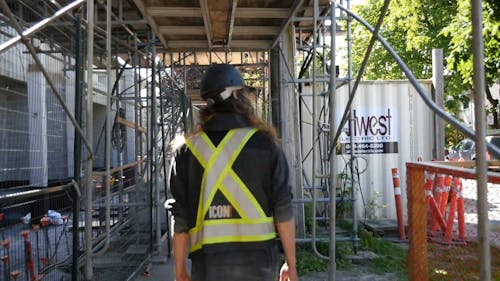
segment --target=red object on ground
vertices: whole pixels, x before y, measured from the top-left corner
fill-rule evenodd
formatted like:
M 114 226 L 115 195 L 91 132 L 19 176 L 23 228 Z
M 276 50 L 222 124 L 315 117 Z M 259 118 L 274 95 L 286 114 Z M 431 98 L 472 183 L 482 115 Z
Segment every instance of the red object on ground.
M 2 241 L 2 246 L 7 249 L 10 247 L 10 239 L 6 239 Z
M 40 220 L 41 224 L 42 222 L 42 226 L 46 227 L 48 226 L 50 222 L 50 218 L 46 216 L 45 216 L 41 219 Z
M 24 239 L 27 240 L 29 235 L 29 231 L 27 230 L 25 230 L 21 232 L 20 235 L 23 236 Z
M 14 280 L 17 280 L 18 276 L 19 278 L 20 272 L 21 271 L 15 270 L 17 271 L 12 271 L 11 274 L 12 278 L 14 278 Z

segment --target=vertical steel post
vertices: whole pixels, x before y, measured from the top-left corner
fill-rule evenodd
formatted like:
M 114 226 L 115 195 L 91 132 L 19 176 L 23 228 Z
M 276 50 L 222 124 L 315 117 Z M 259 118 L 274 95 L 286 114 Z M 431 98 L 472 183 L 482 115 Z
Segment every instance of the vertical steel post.
M 312 138 L 311 143 L 312 147 L 311 179 L 312 203 L 312 247 L 316 253 L 316 250 L 316 207 L 316 167 L 316 144 L 317 132 L 316 124 L 317 126 L 316 117 L 316 87 L 317 63 L 316 59 L 317 37 L 318 28 L 317 24 L 318 12 L 319 14 L 318 0 L 313 0 L 313 42 L 312 46 L 313 58 L 312 66 L 313 70 L 312 77 L 312 102 L 311 100 L 312 107 L 311 120 L 312 130 L 311 134 Z
M 111 226 L 110 213 L 110 203 L 111 185 L 110 181 L 111 177 L 111 146 L 112 124 L 114 121 L 112 114 L 112 100 L 111 100 L 113 88 L 111 78 L 111 37 L 112 33 L 111 24 L 112 0 L 107 0 L 106 11 L 106 63 L 107 83 L 106 106 L 106 121 L 105 144 L 105 220 L 105 244 L 99 252 L 102 253 L 106 251 L 109 247 Z
M 165 199 L 168 199 L 168 190 L 169 180 L 167 166 L 169 160 L 167 159 L 168 153 L 166 148 L 167 142 L 167 136 L 165 132 L 165 107 L 167 103 L 166 95 L 169 94 L 165 92 L 165 84 L 161 82 L 161 74 L 162 73 L 158 72 L 158 77 L 160 84 L 160 96 L 160 108 L 161 140 L 162 138 L 161 147 L 162 151 L 161 152 L 163 161 L 162 165 L 163 175 L 163 181 L 164 187 Z M 166 220 L 167 238 L 167 254 L 169 258 L 171 251 L 171 246 L 170 223 L 169 210 L 165 209 Z M 163 54 L 163 63 L 165 60 L 165 54 Z M 163 205 L 164 204 L 160 204 L 159 210 Z M 163 69 L 164 73 L 166 71 L 164 67 Z
M 93 61 L 94 29 L 94 0 L 88 0 L 87 3 L 87 81 L 87 107 L 86 130 L 86 136 L 90 149 L 92 148 L 93 140 Z M 92 255 L 93 257 L 92 248 L 92 203 L 93 183 L 92 179 L 93 163 L 92 157 L 88 157 L 86 164 L 86 192 L 85 219 L 85 281 L 93 281 Z M 89 152 L 88 155 L 92 155 Z
M 316 247 L 316 229 L 317 225 L 316 210 L 316 184 L 318 176 L 316 172 L 316 156 L 317 150 L 316 145 L 316 141 L 318 137 L 317 126 L 316 107 L 317 105 L 316 101 L 317 95 L 316 91 L 317 75 L 317 56 L 316 49 L 317 51 L 318 28 L 319 6 L 319 0 L 314 0 L 313 9 L 314 10 L 313 15 L 313 63 L 312 86 L 312 155 L 312 170 L 311 179 L 312 201 L 312 241 L 312 248 L 314 253 L 321 258 L 327 259 L 329 258 L 320 253 Z
M 328 278 L 329 281 L 334 281 L 336 272 L 336 234 L 335 230 L 336 220 L 336 193 L 337 171 L 337 167 L 335 147 L 334 143 L 335 139 L 335 135 L 333 132 L 335 131 L 336 101 L 336 65 L 335 50 L 336 46 L 335 42 L 336 32 L 336 17 L 335 12 L 336 4 L 332 0 L 330 9 L 331 25 L 331 43 L 330 82 L 329 97 L 330 127 L 329 142 L 330 146 L 333 151 L 329 153 L 330 168 L 329 189 L 330 198 L 329 205 L 330 203 L 329 222 L 330 229 L 329 238 L 329 255 Z
M 434 91 L 434 101 L 438 107 L 443 108 L 444 85 L 443 66 L 443 49 L 432 49 L 432 83 Z M 444 138 L 445 140 L 444 131 L 444 120 L 436 115 L 435 118 L 435 126 L 434 130 L 435 134 L 434 141 L 435 150 L 433 155 L 436 160 L 444 160 Z
M 476 161 L 477 187 L 478 229 L 478 238 L 480 246 L 479 256 L 480 272 L 480 280 L 491 280 L 491 260 L 490 247 L 488 238 L 489 228 L 488 210 L 487 189 L 487 175 L 486 146 L 485 139 L 486 135 L 485 116 L 485 99 L 484 101 L 485 81 L 484 64 L 482 26 L 482 0 L 471 0 L 472 16 L 472 40 L 473 62 L 473 93 L 475 124 L 476 146 Z
M 81 26 L 81 15 L 77 13 L 75 23 L 75 121 L 82 127 L 82 103 L 83 93 L 82 44 L 81 35 L 82 31 Z M 72 243 L 73 246 L 72 251 L 72 281 L 77 281 L 79 276 L 78 265 L 79 234 L 80 198 L 76 196 L 77 192 L 74 192 L 73 220 L 72 219 L 73 224 Z M 81 136 L 75 130 L 74 135 L 75 135 L 74 146 L 74 169 L 73 174 L 76 182 L 80 183 L 81 165 L 81 156 L 82 152 L 81 141 Z
M 140 111 L 142 100 L 141 101 L 140 90 L 139 63 L 138 47 L 137 38 L 136 36 L 133 37 L 134 47 L 134 51 L 132 55 L 133 72 L 134 86 L 134 99 L 135 129 L 135 161 L 142 160 L 142 156 L 140 148 L 142 144 L 141 143 L 141 131 L 139 131 L 139 128 L 141 116 Z M 135 170 L 134 175 L 134 181 L 137 185 L 139 177 L 139 174 L 142 174 L 141 171 L 142 164 L 138 164 Z
M 156 245 L 159 247 L 161 243 L 161 226 L 160 219 L 163 205 L 160 201 L 159 176 L 157 151 L 158 123 L 157 109 L 156 78 L 157 67 L 156 66 L 156 37 L 154 33 L 152 33 L 151 41 L 153 45 L 151 51 L 152 66 L 151 73 L 151 94 L 152 98 L 151 105 L 151 118 L 152 148 L 152 159 L 154 166 L 154 173 L 152 176 L 154 177 L 153 186 L 155 193 L 155 200 L 154 204 L 156 213 L 156 227 L 155 231 L 156 235 Z
M 154 164 L 153 149 L 154 145 L 153 136 L 153 131 L 152 127 L 154 126 L 152 120 L 153 120 L 152 105 L 152 86 L 150 80 L 150 73 L 148 73 L 146 80 L 146 88 L 148 89 L 147 96 L 146 108 L 150 110 L 146 110 L 147 120 L 147 128 L 146 151 L 148 159 L 149 166 L 147 170 L 147 181 L 149 201 L 150 226 L 150 245 L 149 243 L 150 249 L 155 242 L 155 224 L 154 226 L 155 213 L 153 212 L 154 204 L 154 197 L 153 193 L 154 189 L 153 179 L 154 173 Z M 148 43 L 146 52 L 147 54 L 146 61 L 148 64 L 152 64 L 151 49 L 152 49 L 151 40 L 149 45 Z M 149 38 L 153 38 L 153 32 L 150 28 Z
M 356 202 L 357 198 L 356 189 L 354 185 L 354 161 L 355 157 L 354 152 L 354 143 L 353 132 L 351 132 L 350 143 L 351 150 L 350 153 L 351 188 L 351 200 L 353 208 L 352 207 L 353 229 L 353 248 L 355 253 L 357 253 L 359 245 L 358 230 L 358 214 L 356 206 Z M 350 97 L 353 89 L 352 82 L 352 38 L 351 21 L 349 16 L 348 19 L 347 25 L 348 59 L 348 84 L 347 86 Z M 352 114 L 352 109 L 349 105 L 349 127 L 354 129 L 354 120 Z M 350 0 L 346 0 L 346 4 L 349 10 L 350 8 Z M 343 128 L 337 128 L 340 130 Z

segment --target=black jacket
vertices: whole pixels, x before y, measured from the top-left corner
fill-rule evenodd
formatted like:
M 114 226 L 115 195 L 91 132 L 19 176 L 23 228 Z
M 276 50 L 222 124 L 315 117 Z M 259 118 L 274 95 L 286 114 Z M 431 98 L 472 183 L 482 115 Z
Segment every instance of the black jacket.
M 251 191 L 268 216 L 273 216 L 275 222 L 282 222 L 290 220 L 293 216 L 293 209 L 291 203 L 291 190 L 288 182 L 289 171 L 286 159 L 282 151 L 268 134 L 258 131 L 249 140 L 235 161 L 232 168 Z M 174 231 L 178 233 L 185 233 L 195 226 L 200 193 L 202 175 L 204 170 L 187 146 L 183 145 L 177 152 L 171 178 L 170 186 L 172 194 L 175 200 L 171 210 L 175 219 Z M 248 127 L 249 125 L 242 116 L 234 114 L 218 114 L 205 124 L 204 131 L 215 145 L 216 147 L 230 129 Z M 269 243 L 258 242 L 244 243 L 218 244 L 203 247 L 204 252 L 208 252 L 247 247 L 269 246 Z

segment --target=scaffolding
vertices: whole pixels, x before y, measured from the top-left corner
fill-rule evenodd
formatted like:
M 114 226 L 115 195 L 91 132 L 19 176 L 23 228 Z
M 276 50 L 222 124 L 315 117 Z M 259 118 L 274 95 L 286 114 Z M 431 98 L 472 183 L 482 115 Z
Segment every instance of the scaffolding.
M 373 33 L 372 45 L 377 39 L 391 52 L 390 47 L 378 34 L 379 24 L 374 29 L 350 11 L 350 1 L 282 1 L 269 11 L 280 15 L 282 29 L 263 30 L 257 26 L 235 29 L 250 37 L 254 34 L 276 35 L 269 45 L 261 45 L 264 41 L 244 39 L 234 40 L 236 51 L 218 46 L 231 43 L 208 38 L 210 50 L 206 51 L 202 42 L 189 38 L 193 51 L 165 50 L 167 34 L 178 35 L 172 26 L 159 33 L 152 22 L 155 12 L 138 0 L 102 1 L 53 1 L 1 0 L 0 61 L 0 88 L 0 187 L 14 191 L 20 188 L 43 187 L 65 184 L 72 180 L 82 187 L 80 199 L 74 208 L 83 211 L 71 218 L 77 239 L 73 242 L 85 254 L 73 257 L 72 281 L 77 279 L 81 269 L 87 280 L 124 280 L 133 276 L 165 241 L 170 241 L 169 217 L 162 204 L 169 197 L 168 180 L 173 152 L 169 144 L 179 135 L 194 130 L 198 116 L 198 107 L 204 105 L 197 95 L 197 86 L 204 69 L 212 63 L 233 63 L 245 74 L 246 82 L 259 90 L 253 100 L 258 113 L 278 128 L 291 164 L 296 185 L 294 189 L 297 217 L 298 241 L 311 242 L 317 255 L 330 261 L 329 280 L 335 280 L 335 242 L 341 240 L 351 241 L 356 252 L 358 246 L 357 213 L 352 213 L 352 236 L 338 238 L 335 231 L 338 204 L 356 201 L 354 168 L 356 156 L 350 151 L 346 178 L 338 178 L 335 147 L 344 124 L 352 119 L 349 106 L 341 114 L 335 111 L 336 91 L 344 86 L 353 98 L 363 71 L 363 65 L 354 82 L 351 53 L 351 23 L 353 19 L 360 21 Z M 460 129 L 467 135 L 479 139 L 484 139 L 481 95 L 476 95 L 476 133 L 465 128 L 430 101 L 425 101 L 439 116 Z M 348 70 L 341 74 L 338 68 L 337 35 L 345 34 Z M 202 14 L 205 22 L 210 15 L 201 1 L 195 1 L 202 10 L 171 9 L 192 17 Z M 424 92 L 403 62 L 391 51 L 394 57 L 423 98 Z M 316 250 L 316 243 L 325 241 L 330 245 L 328 256 Z M 475 83 L 480 89 L 483 82 L 480 65 L 476 65 Z M 486 167 L 478 166 L 479 185 L 485 184 Z M 244 6 L 242 14 L 249 19 L 257 9 Z M 198 28 L 189 30 L 201 36 L 214 30 Z M 342 180 L 351 190 L 345 194 L 336 186 Z M 307 232 L 305 223 L 309 214 L 312 218 L 311 235 Z M 174 40 L 169 45 L 181 50 L 183 42 Z M 230 23 L 229 36 L 234 30 L 234 15 L 228 19 Z M 475 44 L 474 54 L 480 58 L 480 44 Z M 484 144 L 477 147 L 479 156 L 485 149 Z M 474 15 L 478 14 L 478 2 L 474 1 Z M 486 249 L 482 248 L 485 264 L 487 257 Z M 245 43 L 255 50 L 244 50 Z M 480 197 L 480 204 L 485 205 L 485 197 Z M 380 24 L 385 14 L 384 9 L 380 16 Z M 237 8 L 234 0 L 231 13 Z M 340 123 L 335 117 L 340 114 Z
M 170 239 L 169 218 L 162 204 L 168 196 L 168 180 L 173 152 L 170 143 L 176 136 L 193 130 L 197 121 L 197 106 L 201 105 L 196 93 L 196 89 L 204 69 L 212 63 L 233 63 L 247 75 L 246 82 L 259 90 L 253 100 L 259 113 L 264 116 L 269 108 L 266 88 L 269 88 L 267 51 L 227 52 L 166 52 L 157 50 L 160 42 L 141 16 L 133 13 L 135 5 L 128 1 L 40 1 L 40 7 L 28 1 L 2 1 L 3 39 L 1 49 L 4 66 L 17 65 L 21 68 L 3 67 L 2 72 L 2 141 L 1 185 L 10 192 L 26 188 L 54 186 L 74 178 L 83 188 L 76 209 L 84 210 L 71 219 L 69 231 L 74 231 L 78 249 L 86 254 L 73 257 L 73 281 L 82 271 L 87 280 L 124 280 L 136 273 L 154 252 Z M 24 67 L 30 68 L 28 77 L 24 77 Z M 34 121 L 30 120 L 33 115 L 39 117 Z

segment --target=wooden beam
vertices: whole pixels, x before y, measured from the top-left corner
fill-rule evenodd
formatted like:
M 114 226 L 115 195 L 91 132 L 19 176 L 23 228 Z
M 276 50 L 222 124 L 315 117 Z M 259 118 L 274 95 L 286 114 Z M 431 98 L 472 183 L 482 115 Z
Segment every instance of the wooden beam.
M 233 33 L 235 17 L 235 12 L 237 8 L 237 0 L 232 0 L 231 12 L 230 13 L 228 30 L 227 39 L 227 45 L 230 45 L 231 43 Z
M 406 189 L 408 205 L 408 239 L 410 247 L 409 247 L 407 256 L 408 264 L 413 265 L 408 267 L 408 280 L 412 281 L 423 280 L 429 280 L 428 272 L 427 241 L 427 221 L 426 216 L 428 207 L 426 203 L 423 185 L 425 178 L 423 169 L 413 168 L 407 166 L 406 175 L 407 189 Z
M 186 50 L 191 48 L 198 49 L 207 49 L 209 46 L 207 41 L 205 40 L 170 40 L 169 43 L 169 47 L 173 49 L 182 49 Z
M 206 35 L 207 40 L 206 43 L 208 43 L 208 47 L 211 51 L 212 47 L 213 41 L 212 43 L 213 34 L 210 17 L 207 0 L 198 0 L 200 1 L 201 13 L 203 17 Z
M 180 35 L 184 34 L 191 35 L 205 35 L 205 28 L 202 26 L 160 26 L 158 29 L 161 34 L 168 35 Z
M 235 13 L 235 17 L 238 18 L 285 18 L 289 17 L 290 13 L 290 9 L 286 8 L 244 8 L 240 7 L 236 9 Z
M 150 25 L 152 30 L 157 34 L 159 34 L 158 30 L 157 29 L 156 23 L 154 20 L 152 15 L 148 13 L 147 7 L 145 5 L 144 7 L 143 1 L 139 0 L 134 0 L 134 2 L 137 7 L 141 13 L 145 16 L 148 23 Z M 168 48 L 168 46 L 163 36 L 159 36 L 160 41 L 161 41 L 165 48 Z
M 272 42 L 271 40 L 235 40 L 233 39 L 230 46 L 228 46 L 229 49 L 234 50 L 268 50 Z M 206 40 L 169 40 L 168 43 L 170 50 L 187 50 L 191 49 L 200 50 L 213 50 L 210 49 Z M 226 46 L 221 46 L 221 48 L 226 48 Z M 212 47 L 215 49 L 215 46 Z
M 289 12 L 288 16 L 285 18 L 287 19 L 282 22 L 281 28 L 280 26 L 280 31 L 273 41 L 270 47 L 271 48 L 273 48 L 276 44 L 281 36 L 285 31 L 292 21 L 294 16 L 296 15 L 303 5 L 303 4 L 305 0 L 295 0 L 293 5 Z
M 233 34 L 236 35 L 269 35 L 276 36 L 280 31 L 280 27 L 278 26 L 234 26 Z
M 121 117 L 116 117 L 116 121 L 119 123 L 124 125 L 130 128 L 135 129 L 137 128 L 137 130 L 143 133 L 146 133 L 146 128 L 142 127 L 136 127 L 136 124 Z
M 200 8 L 190 7 L 167 7 L 149 6 L 151 7 L 147 7 L 147 11 L 148 15 L 156 17 L 202 17 L 202 11 Z
M 269 49 L 272 42 L 271 40 L 236 40 L 232 39 L 231 46 L 229 46 L 230 49 L 235 48 L 235 49 L 260 50 L 265 50 Z

